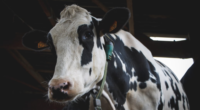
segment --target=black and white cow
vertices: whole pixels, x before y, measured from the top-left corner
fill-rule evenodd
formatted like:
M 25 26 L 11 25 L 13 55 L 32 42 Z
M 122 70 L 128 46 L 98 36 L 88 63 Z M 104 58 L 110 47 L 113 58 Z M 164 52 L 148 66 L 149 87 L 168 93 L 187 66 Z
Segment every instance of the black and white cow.
M 57 57 L 57 61 L 54 74 L 51 80 L 49 81 L 48 98 L 52 101 L 67 103 L 66 110 L 94 110 L 93 99 L 90 91 L 97 87 L 98 82 L 102 81 L 106 59 L 104 48 L 104 42 L 103 34 L 107 33 L 114 45 L 114 50 L 112 54 L 112 59 L 108 65 L 108 70 L 106 82 L 103 92 L 103 96 L 101 100 L 103 110 L 188 110 L 189 107 L 187 98 L 182 88 L 181 84 L 172 71 L 160 62 L 154 60 L 152 54 L 147 48 L 128 32 L 121 30 L 128 20 L 130 15 L 129 10 L 125 8 L 116 8 L 109 11 L 102 20 L 96 18 L 90 15 L 88 11 L 76 5 L 72 5 L 66 7 L 60 14 L 61 17 L 58 21 L 56 25 L 52 28 L 48 34 L 41 31 L 33 31 L 26 34 L 23 39 L 23 43 L 25 46 L 35 50 L 41 50 L 50 47 Z

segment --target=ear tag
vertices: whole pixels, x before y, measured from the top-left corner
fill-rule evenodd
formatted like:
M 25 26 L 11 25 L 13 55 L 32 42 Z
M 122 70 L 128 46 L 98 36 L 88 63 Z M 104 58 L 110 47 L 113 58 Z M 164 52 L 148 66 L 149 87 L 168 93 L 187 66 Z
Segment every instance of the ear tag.
M 114 47 L 113 43 L 110 41 L 108 43 L 107 41 L 105 47 L 106 57 L 107 61 L 110 61 L 111 60 Z
M 109 31 L 111 32 L 112 31 L 117 27 L 117 21 L 114 21 L 113 25 L 111 26 Z
M 41 41 L 38 43 L 38 48 L 43 48 L 49 46 L 47 44 Z

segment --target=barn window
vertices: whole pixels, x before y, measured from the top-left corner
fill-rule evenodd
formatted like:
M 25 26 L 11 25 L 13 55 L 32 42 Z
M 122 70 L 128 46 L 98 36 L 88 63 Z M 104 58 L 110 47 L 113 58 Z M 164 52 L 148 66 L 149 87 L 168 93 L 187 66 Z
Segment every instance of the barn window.
M 183 59 L 179 58 L 175 58 L 159 57 L 153 57 L 156 59 L 160 61 L 170 68 L 172 70 L 179 80 L 181 80 L 181 79 L 189 68 L 190 68 L 193 63 L 193 59 L 191 58 Z
M 173 38 L 169 37 L 171 38 L 167 37 L 150 37 L 152 40 L 157 41 L 182 41 L 187 39 L 185 38 Z

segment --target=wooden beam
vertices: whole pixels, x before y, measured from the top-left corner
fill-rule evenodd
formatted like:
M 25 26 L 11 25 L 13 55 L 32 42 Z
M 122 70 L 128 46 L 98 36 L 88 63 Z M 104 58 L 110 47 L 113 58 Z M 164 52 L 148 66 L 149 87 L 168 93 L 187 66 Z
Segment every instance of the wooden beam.
M 43 92 L 47 92 L 43 90 L 34 86 L 27 83 L 14 78 L 9 77 L 11 78 L 7 77 L 9 79 L 22 84 L 31 88 L 39 91 L 45 93 Z
M 16 61 L 30 74 L 37 82 L 41 84 L 41 86 L 45 89 L 47 89 L 47 85 L 45 85 L 45 81 L 46 82 L 43 78 L 31 65 L 17 50 L 7 50 Z
M 109 9 L 98 0 L 90 0 L 97 5 L 99 7 L 105 12 L 109 11 L 107 10 Z
M 49 20 L 52 26 L 54 26 L 56 24 L 56 20 L 54 19 L 54 15 L 49 11 L 48 6 L 50 9 L 50 6 L 49 5 L 47 6 L 44 1 L 45 0 L 38 0 L 39 3 L 44 12 Z
M 45 73 L 52 74 L 53 76 L 54 71 L 52 70 L 47 70 L 39 69 L 41 70 L 36 70 L 40 73 Z
M 28 48 L 24 46 L 23 46 L 22 42 L 22 38 L 24 34 L 25 33 L 16 33 L 14 38 L 12 39 L 6 40 L 1 43 L 0 44 L 0 49 L 9 49 L 24 50 L 30 50 L 30 51 L 32 50 Z M 50 49 L 46 49 L 42 51 L 48 52 L 52 52 L 51 51 Z
M 129 20 L 129 31 L 133 36 L 134 34 L 134 21 L 133 14 L 133 10 L 132 6 L 133 8 L 132 4 L 132 0 L 127 0 L 127 7 L 130 11 L 131 12 L 131 16 Z
M 147 41 L 142 41 L 143 44 L 151 51 L 153 56 L 162 57 L 168 57 L 183 58 L 191 58 L 192 56 L 190 42 L 188 41 L 171 42 L 166 42 L 156 41 L 148 42 L 150 41 L 145 42 Z

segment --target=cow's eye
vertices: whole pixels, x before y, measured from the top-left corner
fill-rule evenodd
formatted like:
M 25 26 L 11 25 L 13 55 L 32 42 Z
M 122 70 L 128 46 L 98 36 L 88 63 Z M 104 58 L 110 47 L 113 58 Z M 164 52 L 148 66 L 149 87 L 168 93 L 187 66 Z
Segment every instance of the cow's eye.
M 91 32 L 85 32 L 85 33 L 82 37 L 83 40 L 85 40 L 89 39 L 93 37 L 93 33 Z
M 86 36 L 91 37 L 93 37 L 93 34 L 90 32 L 86 32 Z

